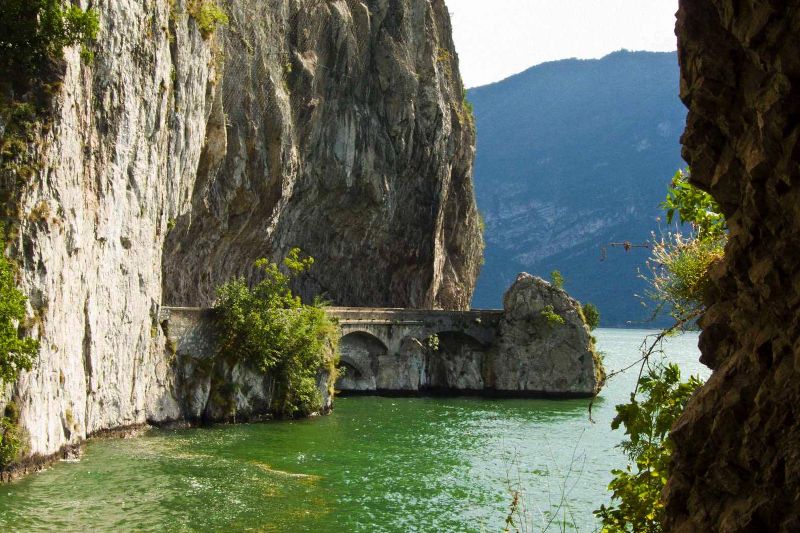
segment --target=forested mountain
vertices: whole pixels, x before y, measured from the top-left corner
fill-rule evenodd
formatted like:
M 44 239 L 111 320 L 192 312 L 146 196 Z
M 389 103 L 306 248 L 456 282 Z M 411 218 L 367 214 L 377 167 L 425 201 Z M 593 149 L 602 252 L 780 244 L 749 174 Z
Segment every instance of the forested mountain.
M 503 292 L 520 270 L 544 276 L 558 268 L 566 279 L 566 289 L 583 302 L 591 301 L 600 308 L 603 326 L 639 325 L 649 314 L 637 296 L 646 288 L 637 271 L 643 269 L 648 250 L 607 247 L 610 242 L 629 241 L 642 244 L 664 223 L 660 206 L 673 173 L 682 166 L 679 139 L 684 127 L 686 111 L 678 96 L 678 67 L 676 53 L 618 51 L 598 60 L 565 60 L 542 64 L 502 81 L 468 91 L 468 98 L 474 105 L 478 136 L 475 182 L 479 207 L 485 220 L 486 260 L 473 300 L 473 307 L 499 307 Z

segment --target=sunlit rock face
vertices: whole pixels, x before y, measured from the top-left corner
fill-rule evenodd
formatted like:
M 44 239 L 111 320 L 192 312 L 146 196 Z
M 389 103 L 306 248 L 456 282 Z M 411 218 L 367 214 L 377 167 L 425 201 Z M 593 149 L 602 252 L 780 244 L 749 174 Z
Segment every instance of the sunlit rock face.
M 594 348 L 594 342 L 584 321 L 580 304 L 565 292 L 538 277 L 522 272 L 504 295 L 504 316 L 499 326 L 491 363 L 490 386 L 499 391 L 538 391 L 542 393 L 564 396 L 573 395 L 591 395 L 599 392 L 605 377 L 604 370 Z M 550 313 L 561 318 L 560 322 L 546 316 Z
M 694 183 L 711 192 L 721 204 L 731 229 L 725 260 L 713 270 L 713 289 L 707 300 L 708 309 L 702 320 L 701 360 L 714 370 L 710 380 L 691 401 L 672 432 L 676 445 L 674 470 L 667 487 L 667 531 L 800 531 L 800 296 L 800 45 L 800 9 L 796 2 L 734 2 L 730 0 L 682 0 L 678 17 L 679 55 L 682 75 L 681 94 L 690 111 L 683 141 L 685 159 L 691 164 Z
M 0 409 L 12 397 L 19 406 L 30 453 L 47 455 L 106 428 L 183 418 L 182 402 L 176 390 L 174 360 L 159 320 L 159 307 L 168 304 L 207 305 L 213 298 L 214 286 L 235 275 L 253 276 L 252 262 L 261 256 L 279 258 L 296 245 L 318 260 L 299 288 L 306 294 L 321 292 L 338 304 L 460 308 L 468 306 L 479 267 L 482 245 L 471 180 L 475 133 L 462 101 L 462 86 L 446 8 L 442 0 L 295 1 L 232 0 L 224 3 L 231 22 L 205 40 L 182 0 L 94 2 L 101 19 L 94 63 L 82 65 L 77 49 L 66 50 L 64 79 L 54 97 L 52 127 L 41 129 L 33 150 L 41 169 L 20 197 L 23 219 L 11 251 L 19 263 L 22 289 L 31 297 L 32 333 L 43 342 L 37 367 L 0 395 Z

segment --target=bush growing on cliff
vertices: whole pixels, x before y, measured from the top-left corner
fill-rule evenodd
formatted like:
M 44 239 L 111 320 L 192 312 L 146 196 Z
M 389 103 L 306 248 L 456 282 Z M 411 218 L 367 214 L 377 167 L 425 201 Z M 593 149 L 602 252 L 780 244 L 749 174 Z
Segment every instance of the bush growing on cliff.
M 600 317 L 600 313 L 598 309 L 593 303 L 587 303 L 582 306 L 582 310 L 585 322 L 591 331 L 595 330 L 599 325 Z
M 20 453 L 23 449 L 23 441 L 18 424 L 19 414 L 15 402 L 9 402 L 5 409 L 3 416 L 0 419 L 0 469 L 2 469 L 19 457 Z
M 92 9 L 85 11 L 73 4 L 64 7 L 61 0 L 4 0 L 0 5 L 0 59 L 3 68 L 10 72 L 16 69 L 28 72 L 38 69 L 49 59 L 60 59 L 65 47 L 82 44 L 82 55 L 86 58 L 91 57 L 86 45 L 96 38 L 99 28 L 99 15 Z
M 4 239 L 0 238 L 0 387 L 15 381 L 22 370 L 30 370 L 38 353 L 39 345 L 38 341 L 29 337 L 23 337 L 20 333 L 20 325 L 25 318 L 26 312 L 26 297 L 16 287 L 13 267 L 4 255 L 5 247 Z
M 630 464 L 625 470 L 613 470 L 614 479 L 609 485 L 612 495 L 612 501 L 608 506 L 602 505 L 594 514 L 602 520 L 603 532 L 660 532 L 664 507 L 660 497 L 671 468 L 673 444 L 668 435 L 672 426 L 682 412 L 686 403 L 694 392 L 702 383 L 697 377 L 690 377 L 687 382 L 682 382 L 678 365 L 669 364 L 665 366 L 656 365 L 639 379 L 639 395 L 632 393 L 630 403 L 616 406 L 617 414 L 612 423 L 613 430 L 623 426 L 628 438 L 620 445 L 635 466 L 635 471 Z
M 291 280 L 311 267 L 314 258 L 301 256 L 301 250 L 294 248 L 283 261 L 286 273 L 276 264 L 264 259 L 257 261 L 256 266 L 262 273 L 263 279 L 250 288 L 243 277 L 224 284 L 218 290 L 218 298 L 215 308 L 219 316 L 220 355 L 229 361 L 246 363 L 261 372 L 271 374 L 276 380 L 273 398 L 275 414 L 283 417 L 304 416 L 323 408 L 322 397 L 317 387 L 317 375 L 322 368 L 329 372 L 331 383 L 335 380 L 338 337 L 336 327 L 325 311 L 323 303 L 317 299 L 311 305 L 304 304 L 290 289 Z
M 208 39 L 216 30 L 218 26 L 223 26 L 228 24 L 229 20 L 227 15 L 221 7 L 217 4 L 215 0 L 190 0 L 187 6 L 187 13 L 196 21 L 199 30 L 204 39 Z
M 551 284 L 558 289 L 563 289 L 564 283 L 564 278 L 559 270 L 553 270 L 550 274 Z
M 656 313 L 666 308 L 677 323 L 687 323 L 698 317 L 703 309 L 703 299 L 709 285 L 709 273 L 712 265 L 722 259 L 727 240 L 726 223 L 718 204 L 709 194 L 693 186 L 689 181 L 689 170 L 676 172 L 662 207 L 666 210 L 668 224 L 672 222 L 677 213 L 680 222 L 692 225 L 693 234 L 687 236 L 677 231 L 653 240 L 651 256 L 647 263 L 648 271 L 644 277 L 651 287 L 648 295 L 656 304 Z
M 657 304 L 657 311 L 663 308 L 669 309 L 669 313 L 676 321 L 687 322 L 699 316 L 703 308 L 703 299 L 709 285 L 709 271 L 712 265 L 724 256 L 725 238 L 710 238 L 686 237 L 679 233 L 673 233 L 654 241 L 651 257 L 647 263 L 649 274 L 646 278 L 651 286 L 650 296 Z
M 562 316 L 555 312 L 553 305 L 546 305 L 540 312 L 541 316 L 547 321 L 548 325 L 552 326 L 565 325 L 565 320 Z
M 703 299 L 709 284 L 709 271 L 713 263 L 723 257 L 727 237 L 725 220 L 713 197 L 689 184 L 689 173 L 680 171 L 674 177 L 666 200 L 662 205 L 667 212 L 667 221 L 671 223 L 676 213 L 682 223 L 691 223 L 694 234 L 688 237 L 675 232 L 653 242 L 651 258 L 648 262 L 649 276 L 645 277 L 652 287 L 649 295 L 657 304 L 656 313 L 667 306 L 674 321 L 673 325 L 656 335 L 652 344 L 646 338 L 642 346 L 640 377 L 628 404 L 616 405 L 617 415 L 612 424 L 613 430 L 623 425 L 629 438 L 621 445 L 632 462 L 625 470 L 614 470 L 609 489 L 613 492 L 610 506 L 602 506 L 594 513 L 602 520 L 604 532 L 661 532 L 663 509 L 661 495 L 667 480 L 672 461 L 672 443 L 668 436 L 670 429 L 681 414 L 689 398 L 703 383 L 694 376 L 682 384 L 677 365 L 653 365 L 651 358 L 655 352 L 663 353 L 659 345 L 665 336 L 687 329 L 704 310 Z

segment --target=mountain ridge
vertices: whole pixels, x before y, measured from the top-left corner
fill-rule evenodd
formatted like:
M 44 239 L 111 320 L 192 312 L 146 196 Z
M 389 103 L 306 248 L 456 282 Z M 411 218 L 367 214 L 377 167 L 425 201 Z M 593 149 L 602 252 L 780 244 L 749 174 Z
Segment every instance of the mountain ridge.
M 638 297 L 646 288 L 638 273 L 645 266 L 646 250 L 634 249 L 627 253 L 608 246 L 613 241 L 645 242 L 660 226 L 660 206 L 673 173 L 682 166 L 679 140 L 687 113 L 678 97 L 678 66 L 675 52 L 635 52 L 620 50 L 597 60 L 572 59 L 543 63 L 494 84 L 470 89 L 467 94 L 475 109 L 478 139 L 475 175 L 477 201 L 485 219 L 486 261 L 472 302 L 475 307 L 496 307 L 504 290 L 521 270 L 544 276 L 554 269 L 561 270 L 567 281 L 566 288 L 580 300 L 593 302 L 600 307 L 604 326 L 623 326 L 646 322 L 649 314 Z

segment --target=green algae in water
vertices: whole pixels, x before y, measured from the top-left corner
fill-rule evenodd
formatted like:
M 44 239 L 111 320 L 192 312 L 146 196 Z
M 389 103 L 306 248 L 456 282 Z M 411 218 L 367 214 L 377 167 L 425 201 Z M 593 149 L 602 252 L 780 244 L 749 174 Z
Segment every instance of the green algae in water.
M 510 502 L 510 485 L 525 488 L 525 503 L 534 531 L 539 530 L 554 511 L 577 531 L 593 531 L 596 525 L 591 511 L 605 501 L 611 469 L 625 465 L 624 456 L 614 447 L 623 436 L 609 429 L 615 404 L 626 401 L 636 376 L 630 373 L 610 383 L 594 406 L 595 425 L 587 419 L 587 400 L 491 400 L 472 398 L 339 398 L 333 415 L 306 420 L 173 431 L 152 431 L 137 439 L 91 441 L 81 462 L 57 464 L 54 468 L 12 484 L 0 485 L 0 531 L 312 531 L 319 532 L 494 531 L 501 530 Z M 600 330 L 597 336 L 610 370 L 635 359 L 644 331 Z M 672 353 L 688 374 L 702 370 L 697 361 L 696 334 L 670 340 Z

